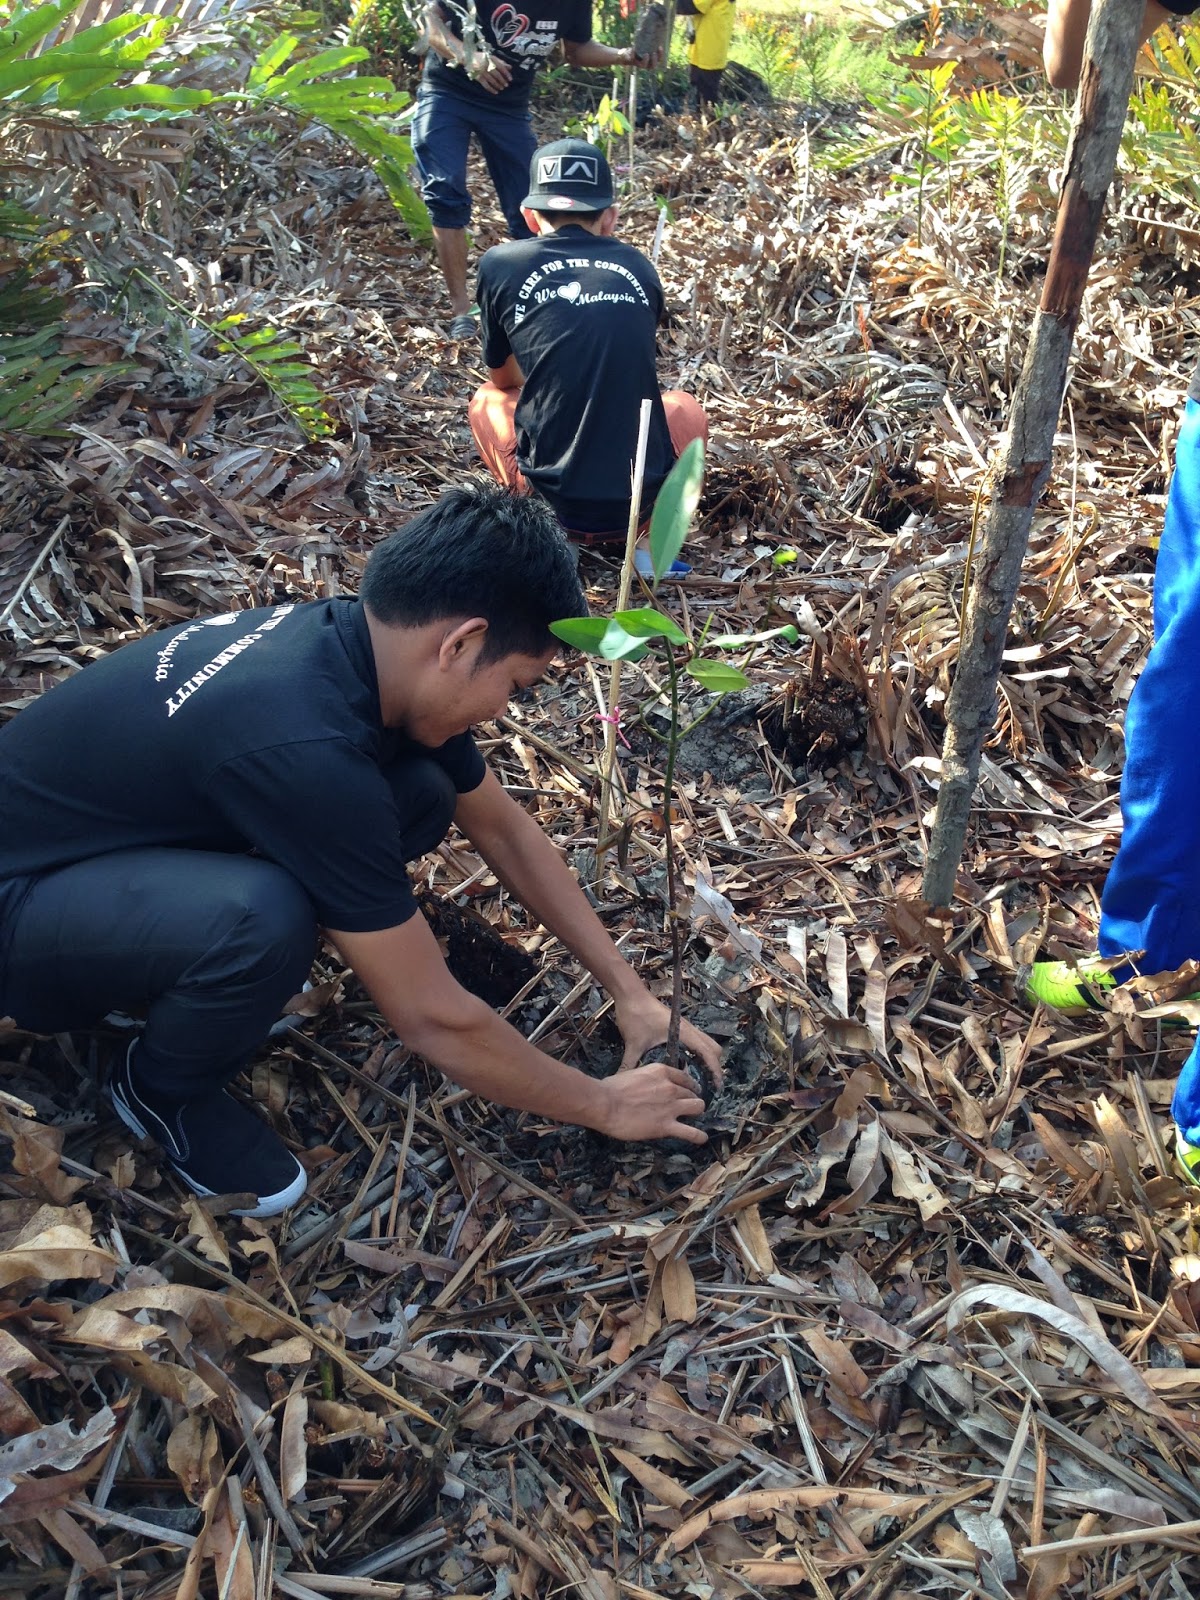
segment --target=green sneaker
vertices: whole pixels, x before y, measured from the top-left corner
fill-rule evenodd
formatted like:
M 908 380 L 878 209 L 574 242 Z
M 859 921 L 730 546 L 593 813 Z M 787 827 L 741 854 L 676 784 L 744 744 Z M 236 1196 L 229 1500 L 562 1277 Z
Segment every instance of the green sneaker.
M 1076 963 L 1058 960 L 1034 962 L 1030 967 L 1025 990 L 1026 997 L 1030 1004 L 1041 1003 L 1060 1012 L 1076 1015 L 1103 1008 L 1102 992 L 1117 987 L 1117 981 L 1101 957 L 1082 958 Z
M 1188 1141 L 1181 1130 L 1177 1126 L 1176 1131 L 1175 1152 L 1177 1168 L 1181 1177 L 1187 1182 L 1194 1186 L 1200 1187 L 1200 1147 Z

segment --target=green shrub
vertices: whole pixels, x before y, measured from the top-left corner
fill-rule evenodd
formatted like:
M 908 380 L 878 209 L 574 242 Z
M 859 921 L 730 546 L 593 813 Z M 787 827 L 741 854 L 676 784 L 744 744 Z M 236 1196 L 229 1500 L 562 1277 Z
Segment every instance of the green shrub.
M 419 55 L 418 42 L 423 34 L 420 0 L 353 0 L 346 17 L 347 36 L 351 44 L 365 48 L 374 64 L 398 72 L 403 67 L 411 70 L 416 67 Z
M 81 0 L 56 0 L 36 7 L 0 2 L 0 136 L 35 109 L 40 120 L 61 120 L 79 133 L 100 140 L 105 125 L 266 113 L 322 124 L 368 159 L 415 238 L 430 238 L 428 214 L 410 183 L 411 144 L 397 124 L 410 102 L 386 77 L 360 77 L 352 71 L 368 57 L 365 48 L 343 45 L 316 50 L 298 31 L 267 38 L 247 72 L 243 50 L 230 50 L 228 88 L 190 87 L 182 81 L 191 64 L 186 44 L 176 44 L 176 21 L 133 10 L 76 31 L 36 53 L 42 43 L 72 17 Z M 46 224 L 12 204 L 0 221 L 0 429 L 52 432 L 118 368 L 83 368 L 59 355 L 67 306 L 38 283 L 70 229 Z M 221 331 L 227 348 L 241 356 L 281 399 L 311 437 L 327 430 L 328 421 L 302 352 L 271 328 L 243 334 L 231 325 Z M 246 37 L 262 41 L 263 18 L 249 19 Z M 214 81 L 212 48 L 206 57 L 206 82 Z
M 883 93 L 902 76 L 880 43 L 861 39 L 849 27 L 807 14 L 797 18 L 755 11 L 740 13 L 731 57 L 761 76 L 775 99 L 805 102 L 858 102 L 871 93 Z

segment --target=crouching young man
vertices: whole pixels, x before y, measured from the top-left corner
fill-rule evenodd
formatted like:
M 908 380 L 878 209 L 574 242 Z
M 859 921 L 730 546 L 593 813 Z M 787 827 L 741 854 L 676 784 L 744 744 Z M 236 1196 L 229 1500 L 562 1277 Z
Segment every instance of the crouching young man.
M 485 361 L 490 379 L 471 401 L 469 420 L 480 455 L 495 479 L 521 493 L 533 490 L 550 504 L 562 526 L 582 543 L 601 543 L 624 538 L 629 517 L 631 480 L 642 400 L 653 401 L 640 517 L 647 516 L 677 456 L 693 438 L 707 439 L 707 419 L 697 400 L 679 390 L 660 394 L 655 367 L 657 327 L 664 313 L 663 291 L 655 268 L 642 253 L 614 237 L 617 215 L 609 166 L 602 152 L 584 141 L 566 138 L 539 149 L 533 157 L 523 215 L 536 237 L 493 247 L 481 260 L 477 287 Z
M 0 1012 L 29 1030 L 53 1032 L 89 1025 L 113 1009 L 141 1011 L 146 1025 L 115 1069 L 109 1089 L 117 1113 L 136 1134 L 158 1140 L 179 1175 L 197 1194 L 253 1193 L 257 1217 L 291 1206 L 305 1190 L 305 1170 L 268 1125 L 225 1091 L 307 975 L 323 929 L 405 1043 L 464 1087 L 498 1103 L 637 1141 L 672 1136 L 703 1142 L 701 1131 L 679 1120 L 703 1109 L 688 1077 L 659 1063 L 602 1082 L 544 1054 L 453 980 L 411 893 L 406 864 L 438 844 L 454 820 L 501 879 L 611 993 L 630 1063 L 667 1036 L 667 1014 L 621 957 L 553 845 L 488 770 L 469 732 L 543 674 L 557 649 L 548 624 L 585 609 L 568 544 L 545 505 L 490 489 L 456 488 L 374 549 L 358 598 L 291 604 L 200 619 L 128 644 L 50 691 L 0 730 Z M 684 1039 L 715 1070 L 717 1045 L 689 1025 Z

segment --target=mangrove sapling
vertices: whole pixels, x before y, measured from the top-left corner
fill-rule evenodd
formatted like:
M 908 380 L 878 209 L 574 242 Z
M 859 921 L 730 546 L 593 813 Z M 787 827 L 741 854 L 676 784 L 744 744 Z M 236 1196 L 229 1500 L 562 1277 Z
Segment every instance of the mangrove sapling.
M 673 806 L 677 760 L 682 741 L 710 714 L 722 696 L 750 686 L 745 670 L 759 643 L 775 637 L 796 643 L 799 631 L 791 623 L 755 633 L 709 636 L 707 622 L 698 637 L 652 603 L 637 608 L 619 609 L 609 618 L 594 616 L 564 619 L 551 626 L 556 636 L 573 647 L 613 662 L 653 660 L 663 680 L 652 686 L 638 719 L 641 726 L 666 749 L 661 808 L 666 876 L 667 916 L 672 962 L 672 988 L 666 1062 L 674 1067 L 678 1062 L 682 991 L 683 940 L 680 921 Z M 699 501 L 704 465 L 703 445 L 697 439 L 686 447 L 660 491 L 652 515 L 649 537 L 652 576 L 645 597 L 654 603 L 661 580 L 669 572 L 684 543 Z M 705 709 L 686 720 L 681 693 L 687 678 L 713 696 Z M 666 708 L 667 732 L 658 732 L 646 714 L 656 702 Z M 703 653 L 707 650 L 747 652 L 739 666 Z

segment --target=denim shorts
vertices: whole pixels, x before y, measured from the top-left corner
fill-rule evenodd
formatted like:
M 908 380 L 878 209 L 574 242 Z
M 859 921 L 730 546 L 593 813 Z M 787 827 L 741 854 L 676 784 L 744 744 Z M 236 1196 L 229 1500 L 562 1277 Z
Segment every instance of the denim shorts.
M 421 191 L 435 228 L 465 228 L 471 220 L 472 204 L 466 181 L 469 142 L 473 134 L 484 156 L 511 238 L 530 237 L 519 208 L 529 189 L 529 167 L 536 145 L 530 113 L 525 107 L 488 106 L 422 84 L 418 92 L 416 113 L 411 128 L 411 142 L 421 182 Z

